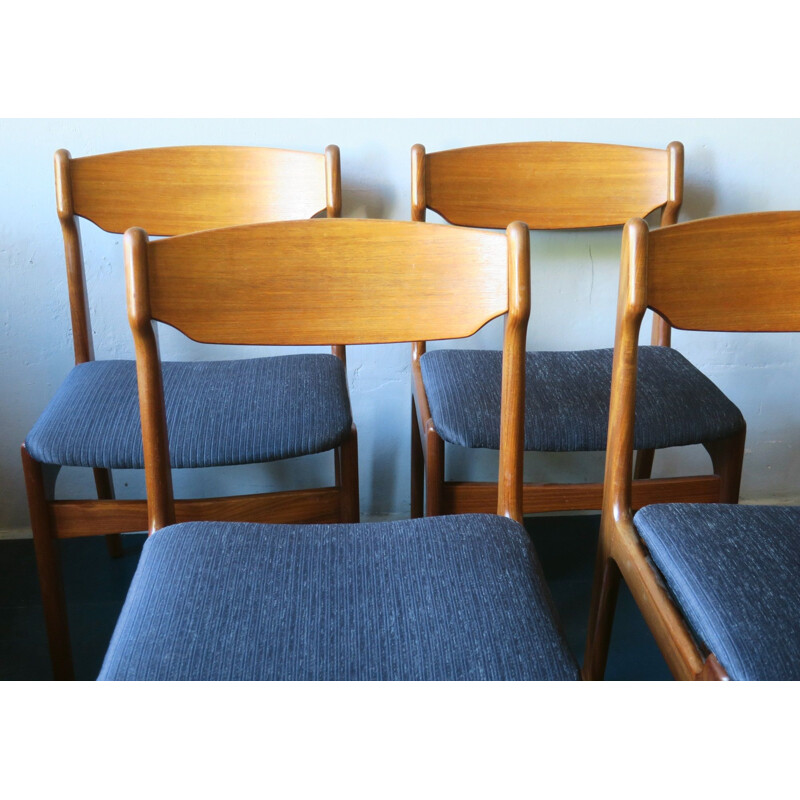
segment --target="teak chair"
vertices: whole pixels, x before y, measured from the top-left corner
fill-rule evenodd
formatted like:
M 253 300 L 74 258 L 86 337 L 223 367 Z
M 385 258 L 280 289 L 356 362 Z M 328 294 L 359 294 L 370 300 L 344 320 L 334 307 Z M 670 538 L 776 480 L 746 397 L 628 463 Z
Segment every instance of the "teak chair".
M 412 148 L 412 219 L 423 222 L 428 207 L 455 225 L 496 229 L 518 218 L 532 229 L 567 229 L 622 225 L 633 216 L 643 216 L 660 207 L 662 226 L 676 223 L 683 192 L 683 146 L 675 141 L 664 150 L 591 143 L 533 142 L 479 146 L 427 154 L 420 144 Z M 745 430 L 742 414 L 713 384 L 670 346 L 670 326 L 657 315 L 653 322 L 652 347 L 641 348 L 640 401 L 637 411 L 636 449 L 640 451 L 633 497 L 634 507 L 665 500 L 737 501 Z M 412 407 L 411 516 L 485 511 L 495 506 L 495 483 L 445 480 L 445 442 L 463 447 L 497 449 L 499 430 L 500 353 L 488 350 L 427 349 L 425 340 L 412 343 Z M 529 352 L 526 357 L 525 451 L 601 451 L 605 450 L 612 355 L 612 348 L 571 352 Z M 602 483 L 525 483 L 522 506 L 525 513 L 602 508 Z M 711 455 L 715 478 L 650 479 L 654 449 L 702 443 Z
M 680 503 L 648 506 L 633 514 L 631 480 L 637 376 L 638 336 L 643 314 L 649 307 L 680 329 L 714 331 L 800 331 L 800 211 L 746 214 L 693 221 L 651 232 L 641 218 L 630 221 L 624 229 L 612 386 L 603 511 L 584 669 L 586 678 L 603 678 L 620 575 L 628 584 L 673 674 L 680 679 L 800 679 L 800 628 L 798 624 L 800 568 L 800 508 Z
M 530 307 L 527 228 L 519 222 L 508 226 L 508 235 L 396 221 L 358 220 L 316 220 L 232 228 L 149 242 L 140 228 L 125 233 L 125 253 L 130 317 L 137 355 L 151 531 L 105 660 L 100 679 L 577 679 L 578 672 L 559 627 L 534 553 L 521 523 L 520 481 L 525 331 Z M 177 525 L 171 490 L 161 371 L 152 322 L 156 318 L 201 341 L 239 342 L 245 330 L 248 343 L 308 344 L 331 340 L 352 344 L 408 341 L 417 337 L 449 338 L 466 336 L 501 314 L 507 314 L 504 348 L 500 487 L 497 514 L 344 525 L 255 525 L 205 522 Z M 449 288 L 457 269 L 462 290 L 455 297 Z M 338 276 L 334 283 L 322 279 L 331 271 Z
M 168 236 L 222 226 L 307 217 L 326 211 L 329 216 L 339 217 L 341 204 L 339 148 L 330 145 L 323 154 L 250 147 L 201 146 L 127 151 L 74 159 L 63 149 L 55 154 L 57 208 L 64 238 L 76 365 L 27 436 L 22 456 L 52 663 L 56 678 L 73 677 L 67 618 L 56 539 L 109 533 L 112 555 L 120 552 L 119 533 L 147 528 L 146 500 L 115 500 L 111 469 L 144 467 L 134 360 L 94 360 L 78 218 L 89 220 L 107 232 L 121 233 L 133 225 L 145 226 L 153 235 Z M 168 365 L 165 376 L 174 468 L 259 462 L 335 448 L 335 487 L 291 492 L 175 501 L 177 518 L 293 521 L 358 520 L 357 441 L 351 419 L 344 366 L 345 348 L 335 344 L 332 355 L 322 354 Z M 54 500 L 55 477 L 62 465 L 93 468 L 98 500 Z M 241 405 L 232 387 L 238 382 L 250 388 L 251 407 Z M 280 385 L 304 399 L 288 402 Z

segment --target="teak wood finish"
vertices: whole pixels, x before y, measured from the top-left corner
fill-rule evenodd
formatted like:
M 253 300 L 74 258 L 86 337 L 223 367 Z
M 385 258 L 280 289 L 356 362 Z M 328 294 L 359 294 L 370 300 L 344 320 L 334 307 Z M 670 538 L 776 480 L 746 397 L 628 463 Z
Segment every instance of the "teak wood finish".
M 583 675 L 590 680 L 604 676 L 620 574 L 630 588 L 674 676 L 680 679 L 723 680 L 728 676 L 715 656 L 693 637 L 681 613 L 649 561 L 647 551 L 633 524 L 632 480 L 634 415 L 639 331 L 644 313 L 650 307 L 676 328 L 711 331 L 800 331 L 800 212 L 766 212 L 698 220 L 651 232 L 641 219 L 633 219 L 624 226 L 602 519 Z
M 412 220 L 424 221 L 428 207 L 455 225 L 488 228 L 503 226 L 513 219 L 523 220 L 531 229 L 567 229 L 622 225 L 631 217 L 642 217 L 661 207 L 661 227 L 676 224 L 683 196 L 683 145 L 674 141 L 664 150 L 593 143 L 531 142 L 480 146 L 430 153 L 419 143 L 412 148 Z M 495 483 L 445 481 L 445 447 L 432 419 L 418 359 L 425 353 L 426 341 L 412 342 L 412 425 L 411 508 L 413 516 L 489 511 L 495 503 Z M 744 440 L 706 444 L 712 459 L 714 475 L 650 480 L 654 452 L 642 451 L 638 454 L 633 496 L 634 508 L 658 501 L 690 500 L 700 502 L 737 499 Z M 524 513 L 602 508 L 603 484 L 525 484 L 523 488 Z M 653 319 L 652 344 L 670 346 L 670 325 L 657 313 Z
M 63 148 L 55 153 L 56 203 L 64 241 L 75 360 L 76 365 L 95 359 L 78 218 L 83 218 L 109 232 L 120 234 L 132 226 L 146 227 L 151 235 L 172 236 L 223 226 L 309 217 L 322 213 L 338 218 L 341 212 L 340 149 L 331 144 L 323 154 L 254 147 L 206 146 L 171 147 L 128 151 L 74 158 Z M 65 680 L 74 676 L 56 539 L 106 534 L 111 555 L 122 554 L 119 533 L 147 529 L 146 500 L 115 500 L 111 470 L 93 469 L 98 500 L 55 500 L 56 466 L 36 463 L 22 445 L 22 458 L 54 677 Z M 354 433 L 334 454 L 335 487 L 292 492 L 176 501 L 178 519 L 224 519 L 259 522 L 322 521 L 358 518 L 357 447 Z M 344 361 L 345 346 L 335 343 L 331 351 Z
M 160 362 L 152 322 L 156 320 L 175 326 L 192 338 L 218 343 L 309 344 L 333 340 L 351 344 L 403 342 L 419 338 L 459 338 L 469 336 L 493 318 L 506 314 L 503 360 L 502 419 L 497 513 L 522 522 L 521 500 L 525 343 L 530 304 L 528 228 L 521 222 L 511 222 L 505 234 L 395 221 L 359 220 L 312 220 L 247 226 L 151 241 L 142 229 L 127 230 L 124 241 L 129 318 L 135 341 L 143 431 L 150 533 L 179 519 L 172 495 Z M 448 273 L 458 265 L 463 291 L 454 303 Z

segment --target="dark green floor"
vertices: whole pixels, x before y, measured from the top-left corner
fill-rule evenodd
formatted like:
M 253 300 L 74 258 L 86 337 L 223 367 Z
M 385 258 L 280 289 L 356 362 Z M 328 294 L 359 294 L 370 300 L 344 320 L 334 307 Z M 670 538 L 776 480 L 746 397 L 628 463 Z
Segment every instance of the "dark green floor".
M 125 557 L 110 560 L 103 540 L 95 538 L 63 541 L 61 547 L 76 672 L 78 679 L 93 680 L 98 672 L 144 541 L 144 534 L 124 535 Z M 51 676 L 32 540 L 0 541 L 0 680 L 48 680 Z M 582 660 L 598 522 L 598 516 L 536 517 L 527 521 L 570 644 L 578 659 Z M 617 680 L 653 680 L 670 679 L 669 673 L 627 589 L 623 585 L 620 595 L 606 678 Z

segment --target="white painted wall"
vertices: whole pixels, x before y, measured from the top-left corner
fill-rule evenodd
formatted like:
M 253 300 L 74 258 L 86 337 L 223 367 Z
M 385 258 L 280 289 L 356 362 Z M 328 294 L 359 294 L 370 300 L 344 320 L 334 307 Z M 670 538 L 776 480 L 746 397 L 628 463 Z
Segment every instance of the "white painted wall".
M 28 521 L 18 448 L 28 430 L 73 363 L 62 242 L 54 204 L 52 156 L 62 146 L 77 156 L 134 148 L 187 144 L 236 144 L 320 151 L 330 142 L 341 146 L 344 216 L 409 219 L 409 150 L 416 141 L 433 150 L 494 142 L 532 140 L 599 141 L 661 148 L 675 138 L 685 144 L 686 189 L 681 219 L 740 212 L 800 208 L 800 121 L 794 120 L 175 120 L 0 120 L 0 468 L 0 532 L 25 530 Z M 703 370 L 741 407 L 749 425 L 742 498 L 748 501 L 800 502 L 800 417 L 795 393 L 800 389 L 800 354 L 796 335 L 722 335 L 674 333 L 674 345 Z M 620 230 L 533 233 L 532 247 L 534 300 L 529 333 L 530 348 L 577 349 L 612 345 Z M 362 512 L 365 518 L 408 515 L 409 434 L 409 348 L 405 345 L 349 347 L 348 368 L 354 412 L 359 431 Z M 124 310 L 121 239 L 84 225 L 83 230 L 97 357 L 132 357 L 132 343 Z M 331 474 L 331 458 L 326 455 L 286 463 L 179 473 L 175 490 L 185 496 L 312 485 Z M 527 455 L 526 478 L 597 480 L 603 474 L 600 454 Z M 700 448 L 681 448 L 656 456 L 655 475 L 705 470 L 708 458 Z M 452 476 L 492 479 L 496 469 L 495 454 L 482 452 L 469 461 L 456 451 L 449 454 Z M 60 497 L 90 496 L 93 484 L 87 470 L 64 470 L 59 480 Z M 171 331 L 161 331 L 164 357 L 197 357 L 203 349 Z M 119 472 L 116 483 L 119 497 L 144 493 L 140 473 Z M 477 346 L 497 346 L 501 331 L 495 323 L 476 336 Z

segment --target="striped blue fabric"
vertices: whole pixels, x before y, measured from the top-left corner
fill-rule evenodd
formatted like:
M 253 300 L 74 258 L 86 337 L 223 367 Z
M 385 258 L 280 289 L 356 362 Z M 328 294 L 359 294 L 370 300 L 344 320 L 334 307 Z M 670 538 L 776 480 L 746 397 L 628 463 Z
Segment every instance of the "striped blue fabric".
M 265 462 L 328 450 L 338 445 L 349 433 L 352 422 L 345 370 L 341 360 L 330 354 L 304 354 L 240 360 L 163 363 L 164 390 L 171 461 L 173 468 L 200 467 Z M 36 461 L 67 466 L 119 468 L 144 468 L 135 361 L 120 360 L 88 362 L 74 367 L 26 438 L 26 449 Z
M 800 507 L 691 504 L 660 504 L 643 508 L 634 517 L 635 524 L 665 582 L 696 636 L 716 656 L 731 678 L 738 680 L 800 680 Z
M 258 525 L 246 523 L 186 523 L 162 529 L 148 539 L 98 679 L 109 680 L 576 680 L 579 668 L 566 643 L 536 556 L 524 528 L 511 520 L 491 515 L 469 515 L 353 525 Z
M 525 450 L 558 452 L 601 451 L 606 448 L 613 349 L 578 351 L 538 351 L 526 353 Z M 673 348 L 647 346 L 639 349 L 635 431 L 635 449 L 661 448 L 718 440 L 742 430 L 745 422 L 738 408 L 702 373 Z M 464 447 L 499 449 L 502 353 L 496 350 L 430 350 L 419 359 L 423 380 L 436 430 L 444 440 Z

